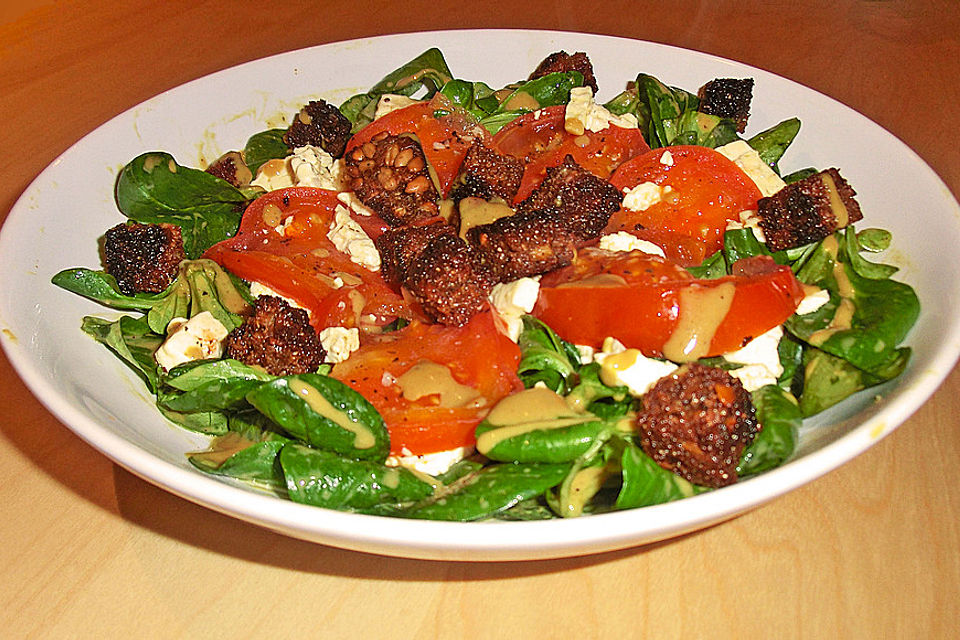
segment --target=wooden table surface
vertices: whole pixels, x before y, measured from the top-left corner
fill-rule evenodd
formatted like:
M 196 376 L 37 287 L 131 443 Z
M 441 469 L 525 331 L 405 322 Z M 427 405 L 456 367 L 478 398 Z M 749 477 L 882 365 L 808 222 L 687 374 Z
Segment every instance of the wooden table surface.
M 0 637 L 421 637 L 742 637 L 955 638 L 960 617 L 960 429 L 960 374 L 956 370 L 932 399 L 894 433 L 851 463 L 795 492 L 727 523 L 664 543 L 589 557 L 524 563 L 443 563 L 381 557 L 320 546 L 284 537 L 183 501 L 117 467 L 58 422 L 26 389 L 4 356 L 0 360 L 0 569 Z M 308 2 L 58 2 L 42 0 L 0 8 L 0 215 L 5 216 L 33 176 L 78 138 L 122 110 L 184 81 L 252 59 L 310 45 L 392 32 L 471 27 L 548 28 L 625 36 L 692 48 L 764 68 L 836 97 L 887 128 L 919 153 L 956 193 L 960 193 L 960 157 L 956 121 L 960 92 L 960 5 L 955 0 L 790 2 L 614 2 L 470 3 L 439 0 Z

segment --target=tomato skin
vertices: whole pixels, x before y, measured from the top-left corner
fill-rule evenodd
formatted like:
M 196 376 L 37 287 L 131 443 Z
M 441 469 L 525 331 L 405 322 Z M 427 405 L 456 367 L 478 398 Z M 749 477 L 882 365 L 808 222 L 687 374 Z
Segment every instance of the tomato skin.
M 397 316 L 408 317 L 411 312 L 401 297 L 387 286 L 380 275 L 352 262 L 349 256 L 339 251 L 327 236 L 339 202 L 334 191 L 312 188 L 298 187 L 269 192 L 251 203 L 244 212 L 238 235 L 212 246 L 204 255 L 245 280 L 259 282 L 309 310 L 311 325 L 317 330 L 332 326 L 371 328 L 378 324 L 386 324 Z M 281 224 L 286 226 L 282 235 L 275 228 Z M 370 323 L 361 320 L 374 316 Z M 338 287 L 337 278 L 345 284 Z
M 629 348 L 637 348 L 647 356 L 664 357 L 664 349 L 677 329 L 681 315 L 688 319 L 709 318 L 711 310 L 683 304 L 684 292 L 713 290 L 730 282 L 733 286 L 733 295 L 729 310 L 717 324 L 704 357 L 719 355 L 739 349 L 751 339 L 781 324 L 793 314 L 804 293 L 789 267 L 777 265 L 768 257 L 752 258 L 743 271 L 752 275 L 733 275 L 711 280 L 696 279 L 680 267 L 661 258 L 638 252 L 614 254 L 594 249 L 588 249 L 581 252 L 571 266 L 549 274 L 542 279 L 539 298 L 533 314 L 549 325 L 563 338 L 576 344 L 599 348 L 606 337 L 615 337 Z
M 647 181 L 670 189 L 660 201 L 643 211 L 634 211 L 623 208 L 612 216 L 605 232 L 626 231 L 656 243 L 663 248 L 667 256 L 686 266 L 696 265 L 722 247 L 722 240 L 728 221 L 737 220 L 740 212 L 755 209 L 761 193 L 754 183 L 737 165 L 715 150 L 698 146 L 677 146 L 654 150 L 623 163 L 610 178 L 610 182 L 623 192 Z M 669 151 L 670 164 L 661 161 Z
M 527 197 L 543 179 L 548 168 L 560 165 L 567 155 L 571 155 L 580 166 L 601 178 L 607 179 L 620 164 L 635 156 L 650 151 L 639 129 L 629 129 L 612 125 L 600 132 L 587 131 L 581 136 L 570 134 L 564 130 L 565 105 L 548 107 L 520 116 L 505 126 L 494 135 L 492 143 L 495 150 L 504 155 L 510 155 L 525 162 L 525 170 L 515 202 L 519 202 Z
M 384 419 L 391 437 L 391 452 L 398 455 L 405 450 L 420 455 L 475 445 L 474 429 L 496 401 L 523 388 L 516 372 L 520 359 L 520 348 L 499 330 L 491 312 L 486 311 L 477 315 L 462 327 L 431 325 L 415 322 L 398 331 L 381 336 L 364 345 L 347 360 L 334 366 L 331 375 L 358 391 L 376 407 Z M 434 398 L 425 398 L 414 401 L 406 400 L 394 380 L 424 359 L 447 366 L 456 380 L 479 391 L 486 401 L 479 407 L 444 408 L 437 405 Z
M 466 152 L 477 138 L 488 141 L 490 137 L 489 133 L 468 116 L 461 113 L 438 98 L 427 102 L 422 102 L 395 110 L 374 121 L 359 131 L 348 141 L 345 153 L 383 132 L 396 135 L 407 133 L 417 135 L 427 160 L 436 172 L 442 195 L 446 195 L 457 175 Z M 448 115 L 436 116 L 437 110 L 450 111 Z

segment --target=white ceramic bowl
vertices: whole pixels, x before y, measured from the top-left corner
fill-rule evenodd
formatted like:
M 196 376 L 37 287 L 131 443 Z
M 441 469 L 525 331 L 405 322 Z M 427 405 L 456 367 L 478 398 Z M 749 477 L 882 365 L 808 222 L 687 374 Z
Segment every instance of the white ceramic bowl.
M 770 73 L 700 53 L 627 39 L 559 32 L 492 30 L 407 34 L 338 43 L 278 55 L 207 76 L 162 94 L 114 118 L 79 141 L 38 176 L 12 210 L 0 234 L 0 330 L 6 354 L 30 388 L 52 413 L 90 444 L 130 471 L 176 494 L 219 511 L 303 539 L 362 551 L 418 558 L 472 560 L 536 559 L 592 553 L 647 543 L 701 528 L 752 508 L 816 478 L 861 453 L 900 424 L 929 397 L 953 367 L 960 352 L 960 279 L 955 260 L 944 260 L 960 246 L 960 209 L 944 184 L 918 156 L 881 127 L 826 96 Z M 440 46 L 455 76 L 499 86 L 526 76 L 544 56 L 556 50 L 586 51 L 595 65 L 601 101 L 616 94 L 641 71 L 692 91 L 714 77 L 754 77 L 755 83 L 750 134 L 797 115 L 803 128 L 781 164 L 786 169 L 838 166 L 856 190 L 866 217 L 862 225 L 885 227 L 894 233 L 894 259 L 903 267 L 898 276 L 918 289 L 922 313 L 908 341 L 915 357 L 901 379 L 859 394 L 806 423 L 795 459 L 775 470 L 733 486 L 674 503 L 576 519 L 530 522 L 453 523 L 380 518 L 303 506 L 199 473 L 187 463 L 184 453 L 205 446 L 205 439 L 165 422 L 141 382 L 110 353 L 79 330 L 82 315 L 116 316 L 113 312 L 50 285 L 51 275 L 70 266 L 98 267 L 97 237 L 123 219 L 112 199 L 117 170 L 141 151 L 168 150 L 182 163 L 195 167 L 229 149 L 241 148 L 248 136 L 295 112 L 312 96 L 336 103 L 375 84 L 386 73 L 431 46 Z

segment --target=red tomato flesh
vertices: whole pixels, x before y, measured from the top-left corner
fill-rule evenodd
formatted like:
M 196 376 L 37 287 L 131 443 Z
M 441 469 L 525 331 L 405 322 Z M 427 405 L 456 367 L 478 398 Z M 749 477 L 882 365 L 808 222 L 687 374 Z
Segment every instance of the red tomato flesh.
M 568 133 L 564 130 L 565 105 L 559 105 L 545 108 L 520 116 L 502 128 L 493 138 L 493 146 L 499 153 L 517 158 L 524 162 L 525 170 L 515 202 L 519 202 L 528 196 L 543 179 L 548 168 L 559 165 L 569 153 L 581 167 L 606 180 L 622 162 L 650 150 L 639 129 L 629 129 L 612 125 L 600 132 L 587 131 L 579 136 Z
M 718 355 L 739 349 L 750 340 L 779 325 L 793 314 L 804 293 L 789 267 L 777 265 L 769 257 L 751 258 L 742 271 L 752 275 L 732 275 L 713 280 L 696 279 L 680 266 L 659 257 L 640 252 L 612 253 L 596 249 L 584 249 L 571 265 L 542 277 L 539 300 L 533 314 L 548 324 L 563 338 L 573 343 L 599 348 L 606 337 L 614 337 L 630 348 L 637 348 L 647 356 L 664 357 L 679 361 Z M 678 328 L 687 326 L 697 328 L 688 337 L 701 340 L 689 358 L 672 346 L 680 336 Z M 699 302 L 711 301 L 719 294 L 725 294 L 730 306 L 723 312 Z
M 651 182 L 661 187 L 670 187 L 659 202 L 640 212 L 622 208 L 611 217 L 605 232 L 627 231 L 661 246 L 668 257 L 686 266 L 700 264 L 704 258 L 722 248 L 722 240 L 728 221 L 737 220 L 740 212 L 755 209 L 761 193 L 753 182 L 737 165 L 713 149 L 697 146 L 677 146 L 651 151 L 623 163 L 610 178 L 610 182 L 623 192 L 645 182 Z
M 313 188 L 290 188 L 269 192 L 251 203 L 244 213 L 238 235 L 212 246 L 204 255 L 245 280 L 259 282 L 310 311 L 311 325 L 318 330 L 332 326 L 359 327 L 363 329 L 374 329 L 398 317 L 410 317 L 409 307 L 400 296 L 389 288 L 379 274 L 351 261 L 348 255 L 338 250 L 328 236 L 339 203 L 335 192 Z
M 477 315 L 462 327 L 431 325 L 415 322 L 400 330 L 376 337 L 351 355 L 349 359 L 334 366 L 331 375 L 355 389 L 373 404 L 384 419 L 390 434 L 392 454 L 401 454 L 405 450 L 418 455 L 475 445 L 474 430 L 493 404 L 502 398 L 521 389 L 522 385 L 516 373 L 520 358 L 520 348 L 499 330 L 490 311 Z M 415 400 L 405 399 L 396 380 L 414 366 L 424 360 L 447 366 L 457 383 L 476 389 L 482 398 L 478 404 L 459 407 L 441 407 L 435 394 Z

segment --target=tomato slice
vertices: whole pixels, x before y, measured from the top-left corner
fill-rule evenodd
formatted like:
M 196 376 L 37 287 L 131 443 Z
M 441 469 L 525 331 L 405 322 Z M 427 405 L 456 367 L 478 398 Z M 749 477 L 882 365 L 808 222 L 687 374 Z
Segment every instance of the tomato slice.
M 411 311 L 399 295 L 390 289 L 379 274 L 353 262 L 348 255 L 338 250 L 328 236 L 339 202 L 336 192 L 320 189 L 298 187 L 269 192 L 250 204 L 244 213 L 238 235 L 212 246 L 204 255 L 243 279 L 259 282 L 310 311 L 311 325 L 318 330 L 332 326 L 358 327 L 371 332 L 398 317 L 410 317 Z
M 695 265 L 722 247 L 722 240 L 728 221 L 737 220 L 740 212 L 755 209 L 761 193 L 751 179 L 734 163 L 713 149 L 697 146 L 676 146 L 651 151 L 622 163 L 609 180 L 622 191 L 649 181 L 669 191 L 662 194 L 661 200 L 639 212 L 623 208 L 611 217 L 606 232 L 627 231 L 662 246 L 668 257 L 686 266 Z
M 378 336 L 355 352 L 345 361 L 334 366 L 331 375 L 347 384 L 367 398 L 380 412 L 390 433 L 392 453 L 422 455 L 475 444 L 474 429 L 492 405 L 502 398 L 523 388 L 516 372 L 520 358 L 520 348 L 498 329 L 491 312 L 486 311 L 477 315 L 461 328 L 415 322 L 398 331 Z M 436 394 L 413 400 L 406 399 L 397 380 L 423 360 L 447 367 L 456 382 L 476 390 L 481 398 L 465 406 L 445 407 L 440 405 Z
M 408 133 L 416 135 L 420 142 L 427 160 L 435 172 L 439 182 L 441 194 L 446 195 L 457 175 L 466 152 L 477 138 L 488 140 L 491 134 L 467 114 L 454 108 L 448 101 L 441 100 L 442 95 L 438 94 L 439 98 L 426 102 L 417 103 L 391 112 L 377 119 L 356 133 L 347 143 L 346 152 L 361 145 L 382 132 L 397 135 Z
M 543 179 L 548 168 L 559 165 L 569 153 L 582 168 L 604 179 L 609 178 L 616 168 L 629 159 L 650 150 L 639 129 L 629 129 L 612 125 L 600 132 L 587 131 L 579 136 L 568 133 L 564 130 L 565 105 L 559 105 L 545 108 L 520 116 L 502 128 L 493 136 L 493 146 L 499 153 L 517 158 L 524 162 L 525 170 L 515 202 L 519 202 L 528 196 Z
M 563 338 L 574 343 L 599 348 L 606 337 L 614 337 L 630 348 L 637 348 L 646 355 L 684 361 L 723 354 L 739 349 L 750 340 L 781 324 L 793 313 L 803 296 L 802 287 L 788 267 L 778 265 L 765 256 L 738 261 L 735 272 L 742 273 L 711 280 L 696 279 L 681 267 L 667 260 L 641 252 L 613 253 L 593 248 L 581 250 L 572 265 L 543 276 L 540 295 L 533 314 L 548 324 Z

